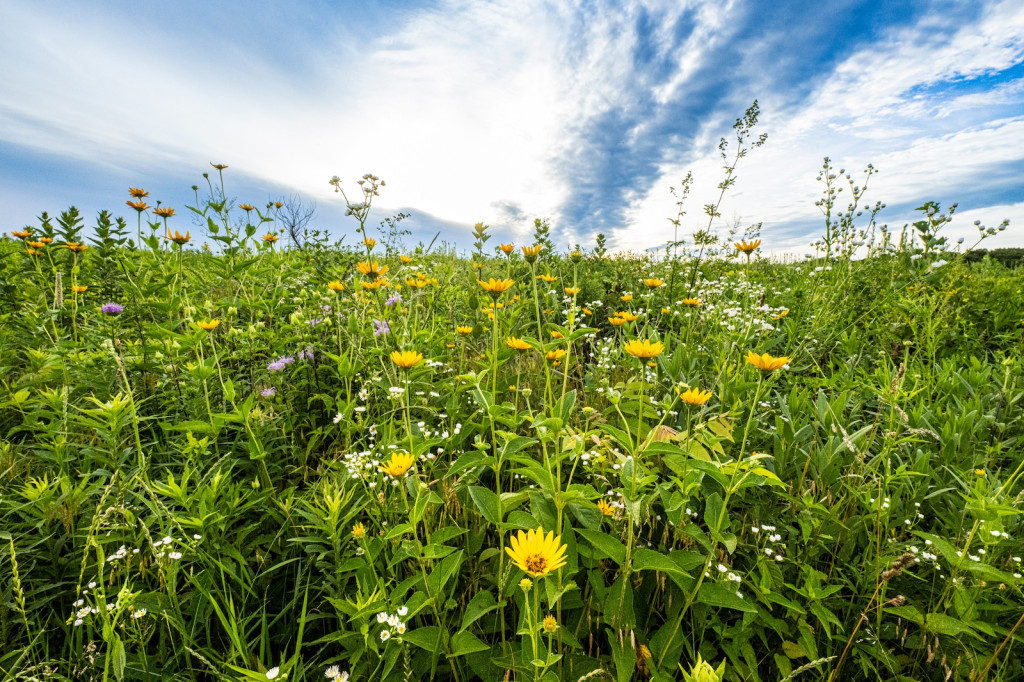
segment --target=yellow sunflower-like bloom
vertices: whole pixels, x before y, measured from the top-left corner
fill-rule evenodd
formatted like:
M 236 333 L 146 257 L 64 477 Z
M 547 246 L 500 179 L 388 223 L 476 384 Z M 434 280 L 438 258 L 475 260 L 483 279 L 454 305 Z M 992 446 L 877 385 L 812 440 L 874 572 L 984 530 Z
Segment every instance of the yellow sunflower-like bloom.
M 40 241 L 26 241 L 26 244 L 30 247 L 34 249 L 41 249 L 45 248 L 46 244 Z
M 510 244 L 503 244 L 499 245 L 499 249 L 509 257 L 514 250 L 514 244 L 509 243 Z
M 643 359 L 647 359 L 655 357 L 661 354 L 664 350 L 664 345 L 659 341 L 653 343 L 647 339 L 639 340 L 629 340 L 623 347 L 623 350 L 632 356 Z
M 701 299 L 695 298 L 685 298 L 681 301 L 684 305 L 693 306 L 700 306 L 702 302 Z
M 586 307 L 582 307 L 582 311 L 584 314 L 589 316 L 593 314 L 593 311 Z
M 21 239 L 25 239 L 29 238 L 33 233 L 29 230 L 17 230 L 10 233 L 17 238 Z
M 266 243 L 274 243 L 280 240 L 278 236 L 271 233 L 262 236 L 262 240 Z
M 620 311 L 615 314 L 616 316 L 629 322 L 636 321 L 639 317 L 639 316 L 628 311 Z
M 72 287 L 72 292 L 77 294 L 80 293 L 85 293 L 89 287 L 85 285 L 76 285 Z
M 552 338 L 557 339 L 563 338 L 563 334 L 561 332 L 557 331 L 552 331 L 550 334 Z
M 408 264 L 411 263 L 413 259 L 410 256 L 403 254 L 399 256 L 402 263 Z
M 751 350 L 745 357 L 746 361 L 758 369 L 766 371 L 772 371 L 781 368 L 790 362 L 791 358 L 787 357 L 774 357 L 767 353 L 759 355 Z
M 538 275 L 537 278 L 549 284 L 554 282 L 558 280 L 558 277 L 547 274 Z
M 539 254 L 543 247 L 543 245 L 535 245 L 531 246 L 522 246 L 521 249 L 525 259 L 530 263 L 532 263 L 536 261 Z
M 648 278 L 643 280 L 645 285 L 651 288 L 656 288 L 660 287 L 664 285 L 664 281 L 660 279 L 654 278 Z
M 199 321 L 195 323 L 197 327 L 203 330 L 208 331 L 212 331 L 218 327 L 221 321 L 217 319 L 206 321 Z
M 516 350 L 527 350 L 533 347 L 521 338 L 513 337 L 508 337 L 505 342 L 507 347 Z
M 495 299 L 516 283 L 511 279 L 499 279 L 489 278 L 489 281 L 477 280 L 481 287 Z
M 628 294 L 620 297 L 620 299 L 624 302 L 628 302 L 632 300 L 633 299 L 633 295 L 632 294 Z
M 394 452 L 391 457 L 383 466 L 377 468 L 384 473 L 396 478 L 403 475 L 413 466 L 414 460 L 413 455 L 407 452 L 402 453 Z
M 141 199 L 149 196 L 149 192 L 141 188 L 133 188 L 129 187 L 129 192 L 132 197 L 136 199 Z
M 744 240 L 733 244 L 736 249 L 748 255 L 757 249 L 761 243 L 761 239 L 748 241 Z
M 377 243 L 375 239 L 368 237 L 363 239 L 363 244 L 371 249 L 375 247 Z
M 469 326 L 460 325 L 456 327 L 456 332 L 463 335 L 467 335 L 471 333 L 473 328 Z
M 230 166 L 223 164 L 219 164 L 211 162 L 211 164 L 210 165 L 219 171 L 221 171 L 228 168 Z
M 570 257 L 574 263 L 579 263 L 582 259 L 583 255 L 581 251 L 577 250 L 570 251 Z
M 563 349 L 557 349 L 552 351 L 547 352 L 546 355 L 547 360 L 552 361 L 557 361 L 566 355 L 567 351 Z
M 243 203 L 238 205 L 238 209 L 248 212 L 255 210 L 255 207 L 252 205 L 247 203 Z
M 66 242 L 65 247 L 69 250 L 78 253 L 82 252 L 88 249 L 87 245 L 81 243 L 71 242 Z
M 362 539 L 365 535 L 365 528 L 361 521 L 353 525 L 351 532 L 352 536 L 356 539 Z
M 581 290 L 580 288 L 570 287 L 563 289 L 567 295 L 573 296 L 579 294 Z
M 126 205 L 140 213 L 148 209 L 150 206 L 141 200 L 137 201 L 132 201 L 128 200 L 130 201 L 126 201 Z
M 166 238 L 171 241 L 182 246 L 190 241 L 190 232 L 187 230 L 186 235 L 182 235 L 176 229 L 172 235 L 169 230 Z
M 357 268 L 361 274 L 372 277 L 375 279 L 385 274 L 388 270 L 388 266 L 386 265 L 381 266 L 378 261 L 361 261 L 357 263 Z
M 544 632 L 548 634 L 552 634 L 557 631 L 558 627 L 558 622 L 554 615 L 549 614 L 543 618 L 543 628 Z
M 615 316 L 616 317 L 609 317 L 609 322 L 614 326 L 621 326 L 627 321 L 623 318 Z
M 604 516 L 610 517 L 615 515 L 615 511 L 614 507 L 610 503 L 603 499 L 599 499 L 597 503 L 598 508 Z
M 783 318 L 787 316 L 789 312 L 789 310 L 787 309 L 783 309 L 777 314 L 772 317 L 773 320 L 778 320 Z
M 562 567 L 566 564 L 565 556 L 567 547 L 561 543 L 561 538 L 550 531 L 545 535 L 542 526 L 527 532 L 520 530 L 517 535 L 510 536 L 509 544 L 505 549 L 515 565 L 528 574 L 535 577 L 543 577 Z
M 153 210 L 154 214 L 165 218 L 169 218 L 175 216 L 175 210 L 170 207 L 158 207 Z
M 423 356 L 421 353 L 414 351 L 393 351 L 390 355 L 391 360 L 399 367 L 405 369 L 411 368 L 423 360 Z
M 345 286 L 341 281 L 335 280 L 328 283 L 328 288 L 336 292 L 340 292 L 345 290 Z
M 384 284 L 384 280 L 380 279 L 370 281 L 361 281 L 360 285 L 363 289 L 372 290 L 376 290 L 380 288 Z
M 683 402 L 687 404 L 700 406 L 706 403 L 713 395 L 710 391 L 705 391 L 696 387 L 692 387 L 685 391 L 679 391 L 679 395 Z

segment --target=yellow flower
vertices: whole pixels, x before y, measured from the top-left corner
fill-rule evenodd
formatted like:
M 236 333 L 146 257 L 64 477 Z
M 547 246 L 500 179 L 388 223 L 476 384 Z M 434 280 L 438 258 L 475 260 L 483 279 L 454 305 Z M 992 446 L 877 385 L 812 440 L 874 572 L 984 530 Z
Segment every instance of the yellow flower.
M 495 299 L 516 283 L 511 279 L 497 280 L 490 277 L 488 281 L 478 280 L 478 282 L 486 292 L 487 292 Z
M 361 261 L 357 263 L 357 268 L 361 274 L 372 277 L 376 279 L 385 274 L 388 270 L 388 266 L 386 265 L 381 266 L 377 261 L 367 262 L 369 261 Z
M 17 230 L 10 233 L 17 238 L 22 239 L 26 239 L 31 236 L 32 232 L 29 230 Z
M 760 355 L 750 350 L 744 359 L 750 364 L 761 370 L 770 371 L 778 369 L 790 362 L 791 358 L 787 357 L 774 357 L 767 353 Z
M 132 201 L 128 200 L 130 201 L 126 201 L 126 205 L 132 208 L 140 213 L 148 209 L 150 207 L 143 201 Z
M 423 356 L 421 353 L 414 351 L 393 351 L 390 355 L 390 357 L 396 366 L 406 369 L 411 368 L 423 360 Z
M 643 359 L 647 359 L 655 357 L 661 354 L 664 350 L 664 346 L 660 341 L 656 342 L 652 342 L 646 339 L 641 341 L 633 339 L 627 342 L 623 348 L 627 353 L 635 357 Z
M 551 335 L 552 338 L 558 339 L 563 338 L 563 334 L 561 332 L 557 331 L 552 331 L 550 335 Z
M 509 257 L 514 250 L 514 245 L 510 243 L 508 244 L 503 244 L 499 245 L 499 249 Z
M 262 240 L 266 243 L 270 243 L 270 244 L 274 243 L 279 240 L 278 236 L 271 233 L 262 236 Z
M 53 242 L 53 238 L 44 236 L 39 238 L 39 241 L 45 244 L 49 244 Z
M 45 248 L 45 243 L 38 241 L 27 241 L 26 244 L 30 247 L 34 249 L 41 249 Z
M 574 263 L 579 263 L 583 255 L 581 251 L 577 250 L 570 251 L 570 257 Z
M 593 314 L 593 311 L 586 307 L 583 307 L 582 310 L 583 313 L 589 316 Z
M 532 348 L 532 346 L 521 338 L 513 337 L 508 337 L 505 342 L 508 348 L 523 351 Z
M 208 331 L 212 331 L 218 327 L 220 323 L 220 319 L 212 319 L 214 320 L 196 322 L 196 326 L 203 330 Z
M 175 214 L 175 210 L 170 207 L 158 207 L 154 209 L 154 214 L 166 218 L 173 217 Z
M 78 293 L 83 293 L 88 290 L 88 286 L 84 285 L 77 285 L 72 287 L 72 292 L 77 294 Z
M 573 296 L 579 294 L 581 290 L 580 288 L 568 287 L 564 289 L 564 290 L 567 295 L 569 295 Z
M 219 171 L 221 171 L 228 168 L 228 166 L 223 164 L 216 164 L 211 162 L 211 164 L 210 165 Z
M 340 292 L 345 290 L 345 286 L 341 281 L 335 280 L 328 283 L 328 288 L 336 292 Z
M 376 290 L 380 288 L 385 282 L 381 279 L 377 279 L 372 281 L 361 281 L 360 285 L 363 289 L 372 290 Z
M 238 209 L 248 212 L 255 210 L 255 207 L 252 205 L 247 203 L 243 203 L 238 205 Z
M 362 539 L 365 535 L 365 528 L 361 521 L 353 525 L 351 532 L 352 536 L 356 539 Z
M 669 314 L 672 312 L 670 307 L 664 307 L 660 309 L 663 314 Z
M 528 578 L 524 577 L 519 583 L 520 588 L 525 592 L 531 590 L 533 582 Z
M 413 455 L 407 452 L 400 453 L 395 451 L 387 462 L 382 466 L 377 467 L 380 471 L 396 478 L 403 475 L 413 466 L 414 460 Z
M 535 245 L 531 246 L 522 246 L 521 249 L 526 260 L 530 263 L 534 263 L 543 247 L 543 245 Z
M 451 343 L 447 343 L 446 346 L 446 348 L 454 348 L 455 346 L 455 344 Z
M 615 316 L 617 317 L 609 317 L 609 322 L 614 326 L 619 326 L 623 325 L 626 321 L 625 319 Z
M 683 298 L 682 303 L 689 306 L 700 306 L 702 302 L 700 299 L 694 298 Z
M 975 475 L 980 476 L 984 476 L 985 474 L 985 470 L 983 469 L 975 469 L 974 471 Z
M 465 335 L 472 333 L 472 326 L 463 326 L 461 325 L 456 327 L 457 333 Z
M 542 527 L 526 532 L 520 530 L 517 535 L 510 536 L 509 545 L 505 549 L 515 565 L 528 574 L 535 577 L 543 577 L 565 565 L 566 545 L 562 544 L 560 536 L 555 536 L 552 530 L 545 535 Z
M 563 349 L 557 349 L 552 351 L 547 351 L 546 356 L 547 360 L 552 361 L 557 361 L 566 355 L 567 351 Z
M 544 617 L 543 622 L 543 629 L 545 633 L 549 634 L 553 634 L 558 628 L 558 624 L 557 620 L 554 615 L 549 614 Z
M 643 279 L 645 285 L 651 288 L 656 288 L 660 287 L 664 284 L 664 280 L 653 278 Z
M 86 245 L 81 243 L 71 242 L 67 242 L 65 245 L 67 249 L 77 253 L 85 251 L 89 247 Z
M 620 299 L 624 302 L 628 302 L 632 300 L 633 296 L 632 294 L 628 294 L 620 297 Z
M 558 280 L 558 277 L 552 276 L 548 274 L 544 274 L 537 276 L 537 278 L 549 284 L 554 282 Z
M 776 320 L 781 319 L 788 315 L 789 311 L 788 309 L 782 309 L 778 314 L 774 315 L 772 319 Z
M 616 313 L 617 317 L 621 318 L 626 321 L 630 322 L 635 321 L 639 318 L 639 316 L 628 311 L 620 311 Z
M 685 391 L 678 389 L 677 390 L 681 399 L 686 403 L 692 405 L 703 405 L 714 395 L 709 391 L 704 391 L 696 387 L 692 387 Z
M 187 230 L 186 235 L 182 235 L 175 229 L 173 237 L 169 230 L 166 238 L 171 241 L 182 246 L 190 241 L 190 232 Z
M 149 192 L 143 189 L 139 188 L 133 188 L 129 187 L 129 192 L 132 197 L 136 199 L 141 199 L 149 196 Z
M 403 263 L 407 264 L 412 262 L 413 259 L 410 256 L 403 254 L 401 256 L 400 254 L 400 259 Z
M 604 516 L 610 517 L 615 515 L 615 511 L 614 507 L 610 503 L 603 499 L 599 499 L 597 503 L 598 508 Z
M 371 249 L 375 247 L 377 243 L 375 239 L 368 237 L 363 239 L 363 244 Z
M 760 239 L 748 242 L 744 240 L 740 242 L 734 243 L 735 248 L 748 255 L 757 249 L 761 243 Z
M 24 251 L 29 255 L 32 256 L 37 256 L 42 255 L 42 251 L 37 250 L 35 249 L 29 248 Z

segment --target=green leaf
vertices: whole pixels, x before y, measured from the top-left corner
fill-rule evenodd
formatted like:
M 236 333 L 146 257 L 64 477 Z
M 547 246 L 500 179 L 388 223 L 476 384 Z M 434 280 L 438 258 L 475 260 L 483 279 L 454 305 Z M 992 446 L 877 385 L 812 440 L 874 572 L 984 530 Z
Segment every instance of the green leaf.
M 473 596 L 473 597 L 467 605 L 464 614 L 460 630 L 465 630 L 485 614 L 498 608 L 500 604 L 496 602 L 492 592 L 488 590 L 482 590 Z
M 123 642 L 119 637 L 115 637 L 111 652 L 111 661 L 114 673 L 118 680 L 123 680 L 124 672 L 126 665 L 126 657 L 125 648 Z
M 751 613 L 756 613 L 757 609 L 754 605 L 744 600 L 733 591 L 717 583 L 703 583 L 698 592 L 697 601 L 711 606 L 720 607 Z
M 619 540 L 599 531 L 583 529 L 577 529 L 575 532 L 581 536 L 596 549 L 598 550 L 598 555 L 594 558 L 610 558 L 620 565 L 625 562 L 626 548 Z
M 501 523 L 500 505 L 500 501 L 497 494 L 490 490 L 479 486 L 470 486 L 469 489 L 470 496 L 480 512 L 489 523 L 496 525 Z
M 433 652 L 439 651 L 446 647 L 447 643 L 447 633 L 438 626 L 428 626 L 415 629 L 408 632 L 403 636 L 404 640 L 428 651 Z
M 936 634 L 953 635 L 967 634 L 978 637 L 973 628 L 958 619 L 944 614 L 934 613 L 929 613 L 925 618 L 925 629 Z
M 482 651 L 490 650 L 490 646 L 482 641 L 470 632 L 466 631 L 461 631 L 452 637 L 451 644 L 452 651 L 449 657 L 454 657 Z
M 681 587 L 689 575 L 674 561 L 666 555 L 646 548 L 637 548 L 632 557 L 633 568 L 638 571 L 645 570 L 659 571 L 666 574 Z

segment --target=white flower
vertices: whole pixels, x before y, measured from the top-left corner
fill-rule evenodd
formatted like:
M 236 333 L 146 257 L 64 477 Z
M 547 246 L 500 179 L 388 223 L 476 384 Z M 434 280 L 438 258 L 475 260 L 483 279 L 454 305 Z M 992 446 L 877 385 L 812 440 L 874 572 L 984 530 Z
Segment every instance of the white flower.
M 382 642 L 386 641 L 390 638 L 391 634 L 389 630 L 383 630 L 380 634 L 380 638 Z
M 267 671 L 266 674 L 267 679 L 274 679 L 278 677 L 280 671 L 279 668 L 275 666 Z
M 399 622 L 395 625 L 395 629 L 398 635 L 403 635 L 406 631 L 406 624 L 403 622 Z
M 342 412 L 338 412 L 333 419 L 333 423 L 336 424 L 340 423 L 340 422 L 343 418 Z
M 386 612 L 382 612 L 377 614 L 376 618 L 378 623 L 382 624 L 388 621 L 388 615 Z
M 180 552 L 173 551 L 168 554 L 168 557 L 173 560 L 178 560 L 182 558 L 182 553 Z
M 397 614 L 402 617 L 406 616 L 408 613 L 408 609 L 406 606 L 402 606 L 397 609 Z

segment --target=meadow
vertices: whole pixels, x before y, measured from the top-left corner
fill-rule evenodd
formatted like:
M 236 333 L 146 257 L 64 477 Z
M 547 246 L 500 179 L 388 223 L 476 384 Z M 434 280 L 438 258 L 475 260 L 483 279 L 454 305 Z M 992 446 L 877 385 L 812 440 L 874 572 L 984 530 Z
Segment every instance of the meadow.
M 1021 504 L 1024 464 L 1024 277 L 990 258 L 973 259 L 940 233 L 954 215 L 929 201 L 918 222 L 897 232 L 875 224 L 877 210 L 836 210 L 835 175 L 825 163 L 825 234 L 805 258 L 783 262 L 765 258 L 768 236 L 703 231 L 656 254 L 610 255 L 604 243 L 561 249 L 542 219 L 524 244 L 495 244 L 480 223 L 471 254 L 403 244 L 399 221 L 368 225 L 371 207 L 386 187 L 378 177 L 332 182 L 350 212 L 343 243 L 311 229 L 294 238 L 280 223 L 281 202 L 257 207 L 228 199 L 224 165 L 215 165 L 193 206 L 175 211 L 132 187 L 125 219 L 103 211 L 91 224 L 73 208 L 0 239 L 0 668 L 10 680 L 644 680 L 1005 680 L 1024 679 Z M 1006 225 L 977 228 L 981 240 Z

